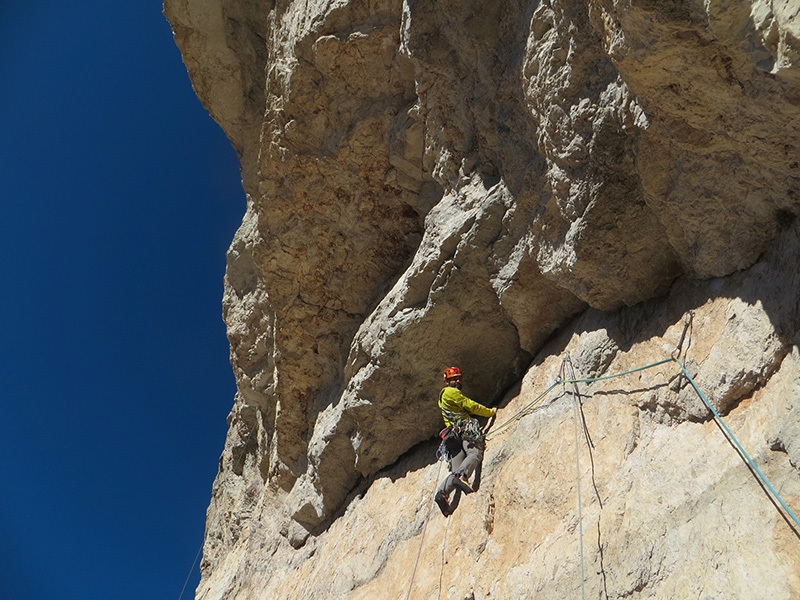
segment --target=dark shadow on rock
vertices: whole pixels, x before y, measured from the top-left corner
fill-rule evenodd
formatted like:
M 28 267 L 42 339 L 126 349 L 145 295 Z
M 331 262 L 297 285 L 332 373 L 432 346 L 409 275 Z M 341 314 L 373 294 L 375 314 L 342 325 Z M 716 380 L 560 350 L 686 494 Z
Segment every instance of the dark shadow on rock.
M 478 492 L 480 488 L 481 483 L 482 471 L 482 461 L 477 466 L 474 473 L 474 479 L 472 485 L 474 492 Z

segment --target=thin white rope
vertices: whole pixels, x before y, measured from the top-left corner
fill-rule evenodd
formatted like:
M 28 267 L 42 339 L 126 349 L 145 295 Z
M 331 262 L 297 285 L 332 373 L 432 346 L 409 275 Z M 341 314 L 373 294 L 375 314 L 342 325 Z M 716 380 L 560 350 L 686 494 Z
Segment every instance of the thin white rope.
M 194 570 L 194 568 L 201 553 L 203 545 L 201 544 L 196 555 L 188 574 L 187 575 L 185 582 L 179 596 L 178 600 L 181 600 L 187 586 L 190 578 Z
M 444 461 L 440 459 L 436 477 L 435 478 L 435 485 L 433 493 L 431 497 L 420 540 L 420 544 L 412 573 L 411 579 L 406 597 L 406 600 L 410 599 L 421 554 L 425 535 L 427 527 L 433 507 L 436 491 L 438 488 L 441 468 Z
M 580 462 L 579 425 L 580 413 L 578 405 L 578 394 L 577 385 L 569 353 L 567 353 L 565 359 L 569 372 L 570 379 L 573 381 L 573 389 L 572 393 L 573 399 L 575 449 L 576 463 L 577 503 L 578 524 L 579 534 L 580 570 L 581 598 L 585 600 L 585 583 L 584 560 L 583 543 L 582 514 L 581 477 Z

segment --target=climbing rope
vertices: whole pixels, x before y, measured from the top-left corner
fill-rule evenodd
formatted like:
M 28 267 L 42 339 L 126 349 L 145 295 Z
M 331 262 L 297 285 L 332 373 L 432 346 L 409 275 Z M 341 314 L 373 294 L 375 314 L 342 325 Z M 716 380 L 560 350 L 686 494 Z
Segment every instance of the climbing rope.
M 621 377 L 633 373 L 645 370 L 668 363 L 672 362 L 673 358 L 667 358 L 647 365 L 611 375 L 594 378 L 576 379 L 565 379 L 562 373 L 557 380 L 535 398 L 507 420 L 493 428 L 491 432 L 485 438 L 489 440 L 496 436 L 501 431 L 530 413 L 552 391 L 557 387 L 566 383 L 591 383 Z
M 573 373 L 567 380 L 564 373 L 560 373 L 558 380 L 512 417 L 495 428 L 492 433 L 495 434 L 531 412 L 535 406 L 557 386 L 563 384 L 590 383 L 608 380 L 649 369 L 669 363 L 675 363 L 680 369 L 722 430 L 763 485 L 780 505 L 792 521 L 800 528 L 800 520 L 791 510 L 763 473 L 757 466 L 694 380 L 682 361 L 678 358 L 687 330 L 691 328 L 691 311 L 686 320 L 681 340 L 672 355 L 668 358 L 618 373 L 594 378 L 575 378 Z
M 178 598 L 178 600 L 181 600 L 188 584 L 190 578 L 193 572 L 198 559 L 202 551 L 202 544 L 201 544 L 196 555 L 188 574 L 187 575 L 185 582 Z
M 677 363 L 695 391 L 712 414 L 715 420 L 721 428 L 728 439 L 733 443 L 740 454 L 751 468 L 757 475 L 760 481 L 770 492 L 774 498 L 783 508 L 796 525 L 800 528 L 800 521 L 791 510 L 742 446 L 705 395 L 691 376 L 683 363 L 677 358 L 671 359 Z
M 554 389 L 559 385 L 564 383 L 564 379 L 560 378 L 533 400 L 507 420 L 493 429 L 490 433 L 486 435 L 486 440 L 490 440 L 498 433 L 515 422 L 519 420 L 528 414 Z
M 683 344 L 686 337 L 687 331 L 689 331 L 689 343 L 687 343 L 686 352 L 691 344 L 691 330 L 693 322 L 694 312 L 693 310 L 689 310 L 684 315 L 684 328 L 679 341 L 675 349 L 670 356 L 674 359 L 678 359 L 683 351 Z
M 435 499 L 435 495 L 439 484 L 439 479 L 444 458 L 440 456 L 438 470 L 434 482 L 434 487 L 433 491 L 424 523 L 417 555 L 412 573 L 411 580 L 406 597 L 406 600 L 410 599 L 421 554 L 425 535 Z
M 689 310 L 684 317 L 684 328 L 679 342 L 669 358 L 614 374 L 590 378 L 576 378 L 568 352 L 563 360 L 557 380 L 529 403 L 485 436 L 487 440 L 533 411 L 539 403 L 559 385 L 563 385 L 566 394 L 566 384 L 572 384 L 575 434 L 578 505 L 578 520 L 580 544 L 580 570 L 582 598 L 585 598 L 585 575 L 583 549 L 582 511 L 578 424 L 579 398 L 578 383 L 591 383 L 609 380 L 671 363 L 675 363 L 709 411 L 720 428 L 765 488 L 800 530 L 800 521 L 746 451 L 695 381 L 680 358 L 681 354 L 685 354 L 691 344 L 691 332 L 694 313 Z M 435 493 L 434 489 L 426 517 L 408 591 L 405 600 L 410 599 L 422 550 L 425 533 L 433 506 Z M 440 459 L 435 484 L 437 488 L 442 463 Z M 689 334 L 689 342 L 684 350 L 687 333 Z M 589 445 L 588 432 L 584 429 Z M 493 421 L 485 428 L 488 430 Z
M 644 366 L 635 368 L 615 374 L 593 378 L 589 378 L 570 380 L 566 381 L 569 383 L 590 383 L 608 380 L 624 376 L 626 375 L 653 368 L 673 361 L 673 358 L 667 358 Z
M 447 544 L 447 537 L 449 529 L 450 519 L 446 519 L 443 537 L 442 548 L 442 553 L 439 576 L 438 589 L 437 596 L 437 600 L 441 599 L 442 590 L 443 586 L 442 582 L 444 573 L 444 567 L 447 562 L 446 554 Z
M 584 561 L 583 542 L 581 482 L 580 455 L 580 448 L 578 430 L 578 422 L 580 418 L 579 401 L 579 393 L 575 379 L 574 372 L 569 353 L 566 353 L 564 360 L 562 363 L 562 370 L 566 364 L 570 377 L 573 389 L 572 393 L 573 399 L 575 449 L 576 453 L 576 477 L 577 499 L 577 509 L 579 536 L 580 570 L 581 598 L 585 600 L 585 576 Z

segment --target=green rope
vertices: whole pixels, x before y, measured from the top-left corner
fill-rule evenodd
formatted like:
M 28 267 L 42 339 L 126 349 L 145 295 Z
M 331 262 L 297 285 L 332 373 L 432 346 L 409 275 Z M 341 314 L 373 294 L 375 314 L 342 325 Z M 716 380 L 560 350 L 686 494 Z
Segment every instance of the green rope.
M 765 485 L 798 527 L 800 527 L 800 522 L 765 476 L 744 449 L 725 423 L 722 418 L 695 382 L 682 362 L 676 358 L 669 359 L 677 363 L 698 395 L 713 415 L 716 421 L 724 431 L 726 435 L 733 443 L 742 456 L 757 475 L 761 482 Z
M 800 521 L 747 453 L 691 376 L 683 363 L 677 357 L 671 357 L 640 367 L 610 375 L 593 378 L 573 379 L 566 379 L 560 378 L 531 402 L 506 421 L 492 431 L 492 436 L 486 435 L 487 440 L 506 427 L 525 416 L 548 394 L 556 387 L 561 384 L 572 383 L 589 383 L 611 379 L 641 371 L 672 362 L 677 364 L 725 434 L 731 441 L 761 482 L 784 509 L 786 513 L 800 529 Z
M 611 379 L 652 368 L 673 361 L 672 357 L 654 363 L 615 374 L 595 378 L 575 379 L 566 380 L 565 383 L 589 383 Z
M 489 440 L 497 433 L 501 431 L 509 425 L 525 416 L 545 397 L 556 387 L 564 381 L 559 379 L 528 404 L 507 420 L 492 430 L 490 434 L 486 435 L 485 439 Z
M 668 358 L 651 364 L 608 376 L 584 379 L 564 379 L 560 377 L 549 387 L 532 401 L 507 420 L 492 429 L 491 433 L 486 436 L 487 441 L 496 434 L 514 422 L 529 414 L 541 401 L 545 397 L 555 388 L 561 384 L 572 383 L 588 383 L 610 379 L 655 367 L 672 361 L 674 359 Z

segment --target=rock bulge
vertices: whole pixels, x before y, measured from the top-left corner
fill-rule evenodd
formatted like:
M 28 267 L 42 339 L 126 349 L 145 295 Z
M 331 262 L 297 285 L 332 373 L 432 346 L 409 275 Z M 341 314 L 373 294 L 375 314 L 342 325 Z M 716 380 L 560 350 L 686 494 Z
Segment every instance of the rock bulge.
M 647 360 L 664 350 L 655 344 L 692 309 L 707 341 L 689 364 L 722 412 L 736 411 L 782 372 L 780 385 L 792 387 L 786 359 L 796 354 L 798 324 L 795 226 L 800 178 L 800 7 L 793 1 L 655 0 L 476 0 L 165 0 L 165 10 L 199 98 L 226 132 L 240 158 L 248 209 L 229 249 L 223 306 L 238 389 L 208 517 L 202 598 L 248 598 L 252 580 L 279 582 L 302 553 L 337 538 L 337 524 L 378 493 L 389 467 L 398 486 L 424 468 L 418 454 L 441 427 L 434 401 L 442 367 L 457 363 L 468 375 L 469 394 L 487 404 L 513 405 L 534 371 L 567 347 L 586 373 L 601 373 L 630 353 Z M 663 427 L 705 427 L 709 417 L 683 384 L 649 385 L 606 418 L 610 439 L 628 439 L 618 467 L 634 478 Z M 672 547 L 647 537 L 659 564 L 620 577 L 619 597 L 650 587 L 681 595 L 661 580 L 682 566 L 671 563 Z M 539 510 L 515 496 L 501 449 L 493 453 L 497 507 Z M 598 517 L 611 529 L 631 530 L 644 523 L 626 515 L 621 486 L 597 501 L 617 508 Z M 402 540 L 418 534 L 417 525 L 391 529 L 395 546 L 375 550 L 384 560 L 369 577 L 390 577 Z M 695 512 L 675 497 L 664 501 L 685 520 L 653 525 L 678 546 Z M 797 453 L 796 427 L 770 422 L 772 451 Z M 255 577 L 242 564 L 274 552 L 287 562 Z M 316 592 L 318 598 L 354 597 L 373 580 L 353 577 L 340 594 Z M 627 561 L 610 549 L 595 556 L 610 573 Z M 475 581 L 493 597 L 528 597 Z M 543 453 L 552 434 L 545 422 L 536 423 Z M 556 512 L 558 500 L 542 500 Z

